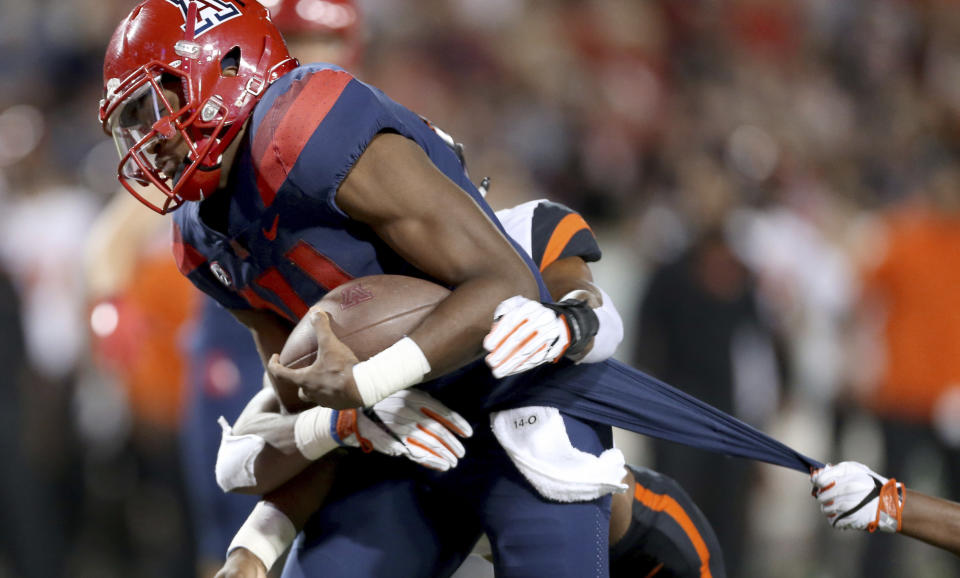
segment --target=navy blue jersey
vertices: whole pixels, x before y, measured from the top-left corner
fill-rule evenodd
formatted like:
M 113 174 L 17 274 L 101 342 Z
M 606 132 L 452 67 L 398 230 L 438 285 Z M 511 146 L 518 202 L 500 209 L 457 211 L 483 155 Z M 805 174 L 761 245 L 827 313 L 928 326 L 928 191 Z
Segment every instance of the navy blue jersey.
M 397 274 L 430 278 L 405 262 L 365 225 L 349 218 L 336 204 L 335 195 L 339 186 L 374 137 L 383 131 L 400 134 L 419 144 L 436 167 L 471 196 L 496 223 L 494 214 L 469 180 L 457 156 L 423 119 L 337 67 L 311 64 L 289 72 L 271 86 L 257 106 L 231 174 L 231 196 L 225 235 L 206 225 L 200 216 L 200 204 L 187 204 L 174 214 L 176 228 L 174 250 L 180 268 L 199 288 L 230 309 L 269 309 L 294 322 L 328 291 L 352 278 L 380 274 Z

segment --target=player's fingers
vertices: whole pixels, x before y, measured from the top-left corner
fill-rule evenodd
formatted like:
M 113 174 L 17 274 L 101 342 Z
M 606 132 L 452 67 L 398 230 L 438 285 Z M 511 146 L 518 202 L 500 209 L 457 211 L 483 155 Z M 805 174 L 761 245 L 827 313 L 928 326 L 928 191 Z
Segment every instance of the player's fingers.
M 432 436 L 440 444 L 451 454 L 457 458 L 462 458 L 465 454 L 465 448 L 452 432 L 439 423 L 433 420 L 429 420 L 420 422 L 417 427 L 426 435 Z
M 409 458 L 413 461 L 421 465 L 440 471 L 447 471 L 454 465 L 443 459 L 437 454 L 415 438 L 408 436 L 405 441 L 409 451 Z
M 543 308 L 541 303 L 521 298 L 524 302 L 522 306 L 504 313 L 493 326 L 484 340 L 483 345 L 488 352 L 505 347 L 509 349 L 512 343 L 522 340 L 530 331 L 529 327 L 539 324 L 539 320 L 545 311 L 552 317 L 552 312 Z
M 407 436 L 404 440 L 407 444 L 424 450 L 453 467 L 458 463 L 458 457 L 441 441 L 439 437 L 421 424 L 418 424 Z
M 516 336 L 516 339 L 508 339 L 488 356 L 487 363 L 493 370 L 505 365 L 511 368 L 515 367 L 531 354 L 530 353 L 541 345 L 537 340 L 539 335 L 538 331 L 534 330 L 533 331 Z
M 279 359 L 279 355 L 275 353 L 272 355 L 268 361 L 267 370 L 272 376 L 295 384 L 299 384 L 300 370 L 289 368 L 282 364 Z
M 320 309 L 314 309 L 309 312 L 310 320 L 311 324 L 314 329 L 317 338 L 318 350 L 322 350 L 327 342 L 331 339 L 335 337 L 330 326 L 330 319 L 328 313 Z
M 469 423 L 461 415 L 456 412 L 431 399 L 431 403 L 423 405 L 420 410 L 423 414 L 437 421 L 449 430 L 461 437 L 465 438 L 473 436 L 473 430 Z
M 494 315 L 494 319 L 500 319 L 519 309 L 523 308 L 533 301 L 521 296 L 513 296 L 503 301 L 495 308 Z
M 528 334 L 529 320 L 525 318 L 516 319 L 501 320 L 497 325 L 485 338 L 483 344 L 484 349 L 490 352 L 495 356 L 504 354 L 499 352 L 506 352 L 513 348 L 517 342 L 524 340 Z
M 492 369 L 494 376 L 499 378 L 523 372 L 542 364 L 545 360 L 548 344 L 540 342 L 532 342 L 527 349 L 519 351 L 513 356 Z

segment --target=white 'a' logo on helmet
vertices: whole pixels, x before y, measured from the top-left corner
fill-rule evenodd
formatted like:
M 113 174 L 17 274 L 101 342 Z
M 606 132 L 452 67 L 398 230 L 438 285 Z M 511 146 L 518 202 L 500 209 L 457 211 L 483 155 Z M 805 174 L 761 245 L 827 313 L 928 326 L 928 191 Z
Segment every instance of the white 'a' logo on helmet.
M 183 15 L 185 23 L 187 16 L 189 4 L 196 3 L 198 11 L 198 20 L 195 27 L 195 37 L 199 37 L 203 33 L 229 20 L 240 15 L 240 11 L 235 5 L 223 0 L 167 0 L 167 2 L 178 7 Z M 185 30 L 185 24 L 180 29 Z

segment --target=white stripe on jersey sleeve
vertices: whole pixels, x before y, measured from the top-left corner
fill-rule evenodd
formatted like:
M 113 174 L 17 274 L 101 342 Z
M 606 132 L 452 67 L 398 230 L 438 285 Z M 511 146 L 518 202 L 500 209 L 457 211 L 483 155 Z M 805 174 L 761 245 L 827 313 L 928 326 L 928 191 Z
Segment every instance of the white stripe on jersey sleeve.
M 500 220 L 508 235 L 516 241 L 532 259 L 532 223 L 534 211 L 539 204 L 545 201 L 545 198 L 527 202 L 511 208 L 504 209 L 496 212 L 496 216 Z

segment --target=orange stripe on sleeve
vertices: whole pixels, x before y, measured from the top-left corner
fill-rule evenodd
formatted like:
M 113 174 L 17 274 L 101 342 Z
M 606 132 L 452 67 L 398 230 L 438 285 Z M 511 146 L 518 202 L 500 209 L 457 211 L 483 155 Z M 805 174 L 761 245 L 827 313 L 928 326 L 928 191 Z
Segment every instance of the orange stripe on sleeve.
M 700 578 L 712 578 L 709 566 L 710 554 L 705 542 L 694 524 L 682 506 L 670 496 L 665 494 L 656 494 L 638 483 L 635 485 L 634 498 L 645 506 L 657 512 L 664 512 L 672 518 L 681 528 L 689 538 L 697 553 L 701 564 L 700 569 Z
M 545 270 L 548 266 L 558 259 L 569 242 L 577 233 L 584 229 L 591 230 L 589 226 L 579 214 L 571 213 L 565 216 L 558 224 L 554 230 L 548 242 L 539 266 L 541 272 Z

